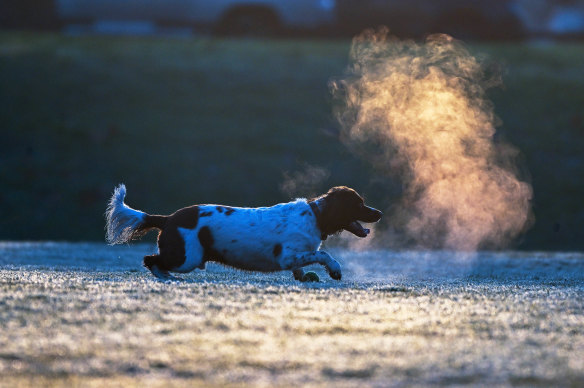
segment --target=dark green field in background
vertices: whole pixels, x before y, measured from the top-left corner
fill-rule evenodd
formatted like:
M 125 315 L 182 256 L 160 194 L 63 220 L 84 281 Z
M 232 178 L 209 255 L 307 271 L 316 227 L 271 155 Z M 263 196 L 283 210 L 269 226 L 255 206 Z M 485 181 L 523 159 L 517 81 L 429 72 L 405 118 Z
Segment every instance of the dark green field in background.
M 168 213 L 192 203 L 225 203 L 242 206 L 267 205 L 291 199 L 280 189 L 285 174 L 303 170 L 307 163 L 327 169 L 331 175 L 311 192 L 318 192 L 333 185 L 346 184 L 365 194 L 369 203 L 384 210 L 399 198 L 400 182 L 381 176 L 366 163 L 351 155 L 336 137 L 328 82 L 342 75 L 348 63 L 349 42 L 276 40 L 222 40 L 210 38 L 150 38 L 41 35 L 2 33 L 0 43 L 0 240 L 15 239 L 99 240 L 103 238 L 103 211 L 115 184 L 126 182 L 130 206 L 154 213 Z M 584 44 L 515 44 L 471 45 L 470 50 L 503 67 L 504 87 L 489 92 L 501 121 L 500 135 L 520 149 L 534 188 L 535 225 L 517 246 L 523 249 L 584 250 L 584 154 Z

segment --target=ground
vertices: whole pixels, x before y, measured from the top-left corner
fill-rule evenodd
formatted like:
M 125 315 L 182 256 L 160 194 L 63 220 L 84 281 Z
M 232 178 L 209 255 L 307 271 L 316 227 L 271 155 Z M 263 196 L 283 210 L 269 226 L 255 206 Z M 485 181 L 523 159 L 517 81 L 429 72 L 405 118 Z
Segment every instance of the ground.
M 155 250 L 152 244 L 112 247 L 99 243 L 20 243 L 4 242 L 0 244 L 0 386 L 145 386 L 249 385 L 278 386 L 308 385 L 320 386 L 496 385 L 501 386 L 580 386 L 584 384 L 584 254 L 499 252 L 462 255 L 445 252 L 411 252 L 330 250 L 344 266 L 343 281 L 332 281 L 321 267 L 313 267 L 321 276 L 321 283 L 299 283 L 287 272 L 270 274 L 246 273 L 209 263 L 206 270 L 185 275 L 183 282 L 161 283 L 141 267 L 141 257 Z

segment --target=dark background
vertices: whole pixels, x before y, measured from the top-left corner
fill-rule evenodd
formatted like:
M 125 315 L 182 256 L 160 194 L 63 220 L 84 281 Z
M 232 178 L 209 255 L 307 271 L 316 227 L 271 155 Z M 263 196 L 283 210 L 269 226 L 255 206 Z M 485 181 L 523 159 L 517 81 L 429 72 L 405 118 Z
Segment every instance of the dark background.
M 0 1 L 0 96 L 0 240 L 101 240 L 105 205 L 115 185 L 123 181 L 128 186 L 128 204 L 145 211 L 167 213 L 193 203 L 224 203 L 242 206 L 262 206 L 316 193 L 341 183 L 358 189 L 372 205 L 386 210 L 401 197 L 401 181 L 383 175 L 347 151 L 339 140 L 328 83 L 347 67 L 351 36 L 366 27 L 387 24 L 397 36 L 420 39 L 433 32 L 446 32 L 466 41 L 471 51 L 502 71 L 504 86 L 489 91 L 501 123 L 496 137 L 514 144 L 521 152 L 520 162 L 524 177 L 533 183 L 535 225 L 517 241 L 515 248 L 534 250 L 580 250 L 584 248 L 584 217 L 583 196 L 584 158 L 581 151 L 584 144 L 584 49 L 575 22 L 582 2 L 550 2 L 547 9 L 534 10 L 530 20 L 506 2 L 468 2 L 444 1 L 436 11 L 426 1 L 410 2 L 410 8 L 388 8 L 384 2 L 338 2 L 331 22 L 305 28 L 257 21 L 239 29 L 197 25 L 185 32 L 185 23 L 153 23 L 153 30 L 139 33 L 120 24 L 119 31 L 102 35 L 94 27 L 95 20 L 63 20 L 52 1 Z M 293 192 L 281 189 L 287 178 L 305 175 L 311 166 L 322 167 L 327 172 L 319 182 L 304 182 Z M 558 10 L 573 9 L 574 16 L 564 29 L 557 27 Z M 534 20 L 548 20 L 547 27 L 533 28 Z

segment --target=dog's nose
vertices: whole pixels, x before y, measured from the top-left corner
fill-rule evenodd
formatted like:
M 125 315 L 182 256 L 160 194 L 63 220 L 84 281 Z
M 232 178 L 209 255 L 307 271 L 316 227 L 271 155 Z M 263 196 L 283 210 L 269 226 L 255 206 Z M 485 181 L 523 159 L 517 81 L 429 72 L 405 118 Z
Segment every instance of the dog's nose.
M 380 220 L 383 214 L 382 212 L 374 208 L 365 206 L 366 209 L 368 214 L 362 219 L 361 220 L 365 222 L 376 222 Z
M 383 214 L 380 210 L 374 209 L 373 209 L 375 212 L 375 217 L 377 218 L 376 221 L 379 221 L 381 218 Z

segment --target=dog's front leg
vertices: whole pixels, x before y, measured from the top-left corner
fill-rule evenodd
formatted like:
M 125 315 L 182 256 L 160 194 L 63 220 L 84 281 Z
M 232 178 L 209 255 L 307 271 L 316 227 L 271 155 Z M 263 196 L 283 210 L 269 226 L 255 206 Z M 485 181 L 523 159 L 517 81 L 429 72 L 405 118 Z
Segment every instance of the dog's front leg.
M 301 276 L 303 273 L 302 267 L 317 263 L 323 265 L 327 270 L 331 278 L 336 280 L 340 280 L 342 276 L 340 264 L 327 253 L 323 251 L 317 251 L 313 252 L 303 252 L 293 255 L 285 257 L 281 260 L 281 266 L 283 270 L 292 270 L 296 279 L 298 279 L 297 276 Z

